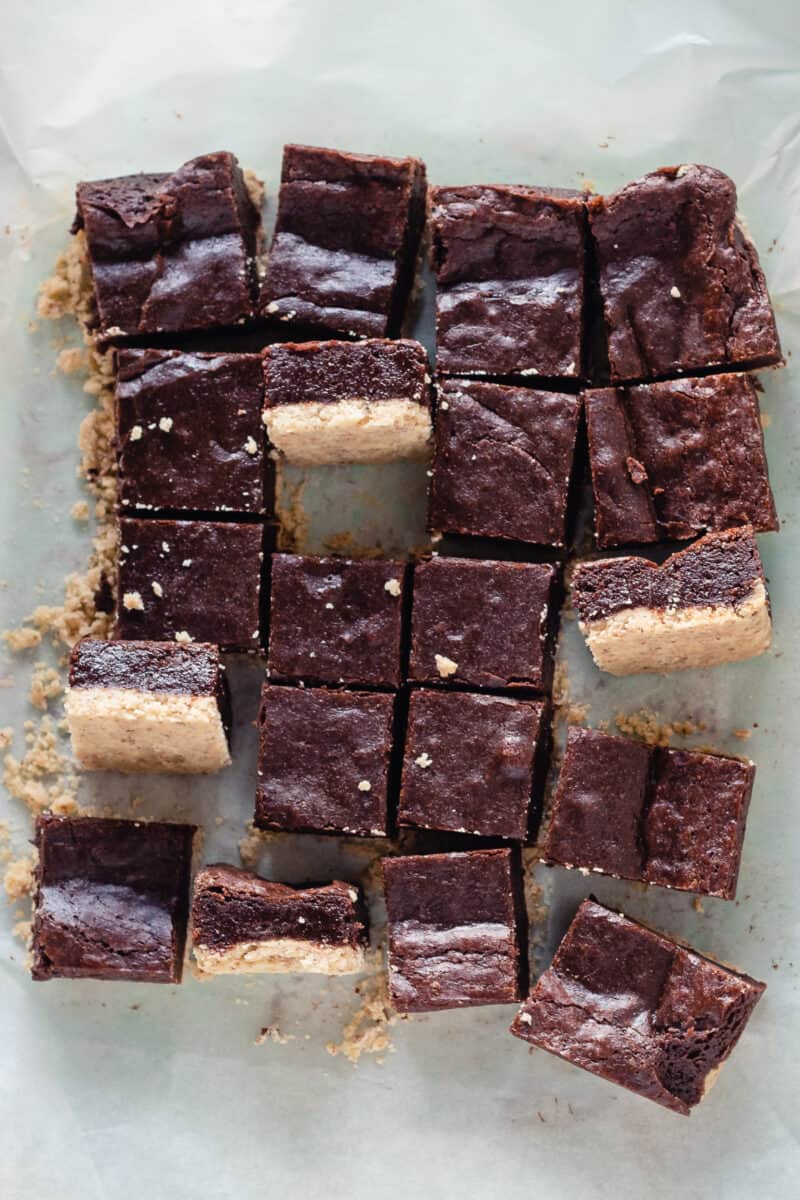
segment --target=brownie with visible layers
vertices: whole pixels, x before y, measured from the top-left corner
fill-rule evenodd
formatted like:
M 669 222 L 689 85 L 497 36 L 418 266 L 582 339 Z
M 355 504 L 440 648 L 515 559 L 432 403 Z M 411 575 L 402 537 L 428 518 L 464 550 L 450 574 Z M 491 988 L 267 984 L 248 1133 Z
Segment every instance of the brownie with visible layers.
M 757 251 L 738 220 L 736 186 L 723 172 L 701 164 L 662 168 L 628 184 L 612 195 L 591 198 L 588 208 L 607 335 L 611 382 L 692 373 L 702 368 L 773 365 L 782 361 L 775 321 Z
M 71 656 L 65 710 L 75 758 L 82 769 L 127 772 L 212 773 L 229 765 L 230 701 L 218 646 L 198 643 L 183 645 L 175 642 L 115 641 L 87 638 L 75 644 Z
M 195 520 L 157 520 L 124 518 L 119 521 L 120 533 L 116 637 L 128 640 L 210 642 L 228 650 L 251 651 L 259 649 L 261 575 L 265 529 L 262 524 Z
M 419 343 L 409 340 L 370 339 L 362 342 L 330 341 L 274 344 L 264 350 L 265 396 L 264 420 L 270 442 L 288 462 L 303 466 L 349 463 L 387 462 L 407 458 L 423 458 L 429 453 L 431 440 L 431 384 L 426 352 Z
M 735 897 L 746 821 L 755 775 L 753 762 L 695 751 L 659 748 L 594 730 L 572 727 L 568 731 L 566 748 L 543 848 L 543 858 L 548 864 L 597 872 L 730 900 Z
M 705 667 L 752 658 L 768 650 L 771 639 L 771 618 L 766 583 L 757 544 L 751 526 L 708 534 L 684 550 L 675 553 L 659 565 L 639 555 L 579 562 L 572 577 L 572 600 L 582 632 L 598 667 L 612 674 L 663 673 L 694 667 Z
M 124 350 L 118 353 L 116 389 L 116 438 L 118 469 L 118 501 L 121 509 L 262 514 L 272 510 L 274 498 L 274 469 L 267 455 L 262 417 L 264 386 L 261 356 L 256 354 L 220 353 L 189 353 L 173 350 Z
M 520 862 L 517 851 L 500 849 L 382 859 L 382 866 L 388 921 L 388 965 L 390 993 L 393 1005 L 399 1012 L 424 1012 L 517 1001 L 527 990 L 527 934 Z
M 552 681 L 561 591 L 561 570 L 553 565 L 438 556 L 417 563 L 414 568 L 409 678 L 415 682 L 431 684 L 461 684 L 475 688 L 548 690 Z
M 264 685 L 258 718 L 259 748 L 255 824 L 264 829 L 386 837 L 388 830 L 388 795 L 390 759 L 393 741 L 394 695 L 313 688 Z
M 98 332 L 111 338 L 239 325 L 254 316 L 255 262 L 262 222 L 236 158 L 226 151 L 195 157 L 172 173 L 142 174 L 77 184 L 77 213 L 72 231 L 85 234 Z
M 518 541 L 563 549 L 569 538 L 577 441 L 582 407 L 580 397 L 492 383 L 446 380 L 440 387 L 436 423 L 435 452 L 429 502 L 429 526 L 433 532 L 454 533 Z
M 246 870 L 222 864 L 204 866 L 194 879 L 191 913 L 193 953 L 200 970 L 207 974 L 285 973 L 351 974 L 364 970 L 368 939 L 366 907 L 358 887 L 337 880 L 323 885 L 296 887 L 262 878 Z
M 271 680 L 396 688 L 402 683 L 403 601 L 407 564 L 387 559 L 350 559 L 277 554 L 271 559 L 271 588 L 268 672 Z
M 161 983 L 180 983 L 188 913 L 193 836 L 197 830 L 191 825 L 84 817 L 57 817 L 47 814 L 37 817 L 35 842 L 38 854 L 32 940 L 33 980 L 89 978 Z
M 436 324 L 437 328 L 437 370 L 451 375 L 536 376 L 573 378 L 581 375 L 584 338 L 584 283 L 587 233 L 585 197 L 578 191 L 529 187 L 479 185 L 431 189 L 432 263 L 437 276 Z
M 598 544 L 603 547 L 670 540 L 688 540 L 707 532 L 748 525 L 759 531 L 777 530 L 778 519 L 767 473 L 756 381 L 746 374 L 732 374 L 588 391 L 584 397 L 595 512 L 595 530 Z
M 539 979 L 511 1025 L 510 1033 L 579 1067 L 685 1116 L 703 1099 L 736 1044 L 767 985 L 675 943 L 669 938 L 591 900 L 583 901 L 550 966 Z
M 288 323 L 298 323 L 359 337 L 398 336 L 415 278 L 417 258 L 426 216 L 426 178 L 424 164 L 417 158 L 389 158 L 290 144 L 284 150 L 277 222 L 269 254 L 260 299 L 261 314 Z

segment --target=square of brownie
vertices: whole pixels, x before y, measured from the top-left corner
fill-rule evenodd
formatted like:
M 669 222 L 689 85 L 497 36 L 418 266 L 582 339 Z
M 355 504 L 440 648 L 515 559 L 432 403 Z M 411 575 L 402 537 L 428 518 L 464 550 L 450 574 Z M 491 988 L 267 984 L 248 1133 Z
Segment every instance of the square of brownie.
M 211 513 L 223 511 L 246 514 L 263 514 L 273 507 L 274 470 L 267 456 L 262 414 L 264 385 L 261 355 L 188 353 L 172 350 L 125 350 L 119 351 L 116 388 L 116 438 L 118 462 L 118 497 L 121 508 L 148 510 L 180 510 Z
M 36 819 L 36 843 L 38 854 L 32 942 L 34 979 L 83 978 L 164 983 L 180 983 L 186 934 L 194 825 L 82 817 L 56 817 L 46 814 Z
M 270 679 L 330 684 L 360 685 L 395 688 L 401 685 L 401 651 L 406 563 L 382 559 L 346 559 L 277 554 L 271 560 L 271 606 L 268 665 Z
M 383 858 L 382 867 L 388 919 L 388 968 L 392 1003 L 399 1012 L 421 1012 L 513 1002 L 527 991 L 527 931 L 519 854 L 507 848 L 456 853 Z
M 440 387 L 436 424 L 435 451 L 429 506 L 429 527 L 434 531 L 500 538 L 559 548 L 566 545 L 569 533 L 571 490 L 582 404 L 577 396 L 481 382 L 446 380 Z
M 732 180 L 718 170 L 701 164 L 662 168 L 628 184 L 612 195 L 591 198 L 588 207 L 605 319 L 611 382 L 651 378 L 716 366 L 760 366 L 782 362 L 774 316 L 756 251 L 738 219 L 736 190 Z
M 260 303 L 261 314 L 289 323 L 295 322 L 361 337 L 398 336 L 415 276 L 418 251 L 425 222 L 426 183 L 424 163 L 415 158 L 388 158 L 289 144 L 284 150 L 277 222 L 267 262 Z
M 445 374 L 470 375 L 572 377 L 581 376 L 584 333 L 584 276 L 587 232 L 585 196 L 576 191 L 527 187 L 480 185 L 432 188 L 432 263 L 437 275 L 437 368 Z
M 440 556 L 416 563 L 414 570 L 409 679 L 424 683 L 452 683 L 481 688 L 529 688 L 545 692 L 551 685 L 561 590 L 561 571 L 555 565 L 469 559 Z
M 259 649 L 261 573 L 265 530 L 262 524 L 189 520 L 183 521 L 120 519 L 119 577 L 115 636 L 124 639 L 159 641 L 210 642 L 229 650 L 250 651 Z
M 549 711 L 546 703 L 458 691 L 414 690 L 410 698 L 398 817 L 398 825 L 518 840 L 535 837 L 541 813 L 542 795 L 549 751 Z
M 387 694 L 264 685 L 258 719 L 259 749 L 255 825 L 265 829 L 374 836 L 387 835 L 389 766 L 393 740 L 394 696 Z

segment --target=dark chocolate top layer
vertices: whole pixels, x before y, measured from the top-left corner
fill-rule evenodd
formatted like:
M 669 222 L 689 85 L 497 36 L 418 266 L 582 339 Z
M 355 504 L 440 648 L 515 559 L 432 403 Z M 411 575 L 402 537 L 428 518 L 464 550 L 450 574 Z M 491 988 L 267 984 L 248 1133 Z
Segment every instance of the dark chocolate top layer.
M 330 403 L 355 398 L 377 401 L 401 398 L 430 407 L 430 394 L 427 353 L 418 342 L 407 340 L 370 339 L 356 344 L 340 341 L 316 341 L 305 343 L 281 343 L 267 347 L 263 353 L 266 385 L 266 403 L 268 407 L 305 402 Z
M 205 328 L 238 323 L 253 315 L 254 258 L 261 217 L 250 199 L 239 164 L 232 154 L 220 152 L 192 159 L 172 174 L 141 175 L 79 183 L 77 190 L 77 214 L 72 231 L 85 230 L 100 330 L 116 336 Z
M 44 815 L 36 820 L 36 844 L 39 856 L 33 932 L 33 978 L 39 980 L 58 977 L 142 980 L 156 982 L 180 982 L 186 927 L 194 826 L 93 818 L 61 818 Z
M 735 185 L 723 172 L 700 164 L 678 167 L 665 167 L 629 184 L 610 196 L 596 197 L 589 202 L 589 213 L 604 307 L 612 381 L 645 378 L 717 365 L 737 364 L 762 365 L 781 361 L 781 352 L 766 284 L 755 249 L 737 221 Z
M 416 681 L 432 683 L 450 682 L 490 688 L 528 687 L 546 690 L 552 675 L 553 642 L 557 625 L 560 571 L 553 565 L 438 557 L 415 564 L 409 677 Z M 456 664 L 456 670 L 444 679 L 435 661 L 438 654 Z
M 122 507 L 260 513 L 272 507 L 272 465 L 267 458 L 262 414 L 264 387 L 260 354 L 199 354 L 165 350 L 122 350 L 118 356 L 116 403 L 119 501 Z
M 253 650 L 259 647 L 259 603 L 262 545 L 265 530 L 262 525 L 228 522 L 121 519 L 116 635 L 125 640 L 172 641 L 177 633 L 187 632 L 194 641 L 214 643 L 228 649 Z
M 414 275 L 415 261 L 425 218 L 425 165 L 419 160 L 356 155 L 328 149 L 289 145 L 285 146 L 278 215 L 260 301 L 261 313 L 289 322 L 297 321 L 359 336 L 378 337 L 398 334 Z
M 157 692 L 196 695 L 213 695 L 217 693 L 221 669 L 219 650 L 215 645 L 196 643 L 114 641 L 86 638 L 76 644 L 71 653 L 69 679 L 70 688 L 129 688 Z
M 211 949 L 223 949 L 242 942 L 266 941 L 289 938 L 335 946 L 357 946 L 367 944 L 366 916 L 361 893 L 353 885 L 337 881 L 324 885 L 301 888 L 267 880 L 244 870 L 223 864 L 215 864 L 203 868 L 195 877 L 192 904 L 192 934 L 194 944 Z
M 549 968 L 540 978 L 511 1025 L 512 1034 L 685 1116 L 702 1099 L 709 1074 L 729 1056 L 766 985 L 678 946 L 669 939 L 590 900 L 583 901 Z
M 630 556 L 579 563 L 572 578 L 572 600 L 580 620 L 584 622 L 600 619 L 627 608 L 642 606 L 657 610 L 712 605 L 736 606 L 751 595 L 756 584 L 765 580 L 756 540 L 750 526 L 710 533 L 687 548 L 672 555 L 660 565 L 641 557 Z
M 273 555 L 271 573 L 271 610 L 268 667 L 270 678 L 311 682 L 398 687 L 401 682 L 401 651 L 403 592 L 407 564 L 385 559 L 355 560 L 287 555 Z
M 564 546 L 567 536 L 569 494 L 581 406 L 579 397 L 494 384 L 448 380 L 440 388 L 436 428 L 436 445 L 428 520 L 433 530 L 509 539 L 556 547 Z

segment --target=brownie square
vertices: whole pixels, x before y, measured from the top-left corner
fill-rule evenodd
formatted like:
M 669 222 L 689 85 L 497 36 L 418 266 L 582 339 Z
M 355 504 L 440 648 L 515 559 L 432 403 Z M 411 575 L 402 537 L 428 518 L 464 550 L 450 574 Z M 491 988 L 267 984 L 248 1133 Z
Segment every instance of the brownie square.
M 437 368 L 445 374 L 468 375 L 575 377 L 582 373 L 584 270 L 586 247 L 586 199 L 577 191 L 511 186 L 438 187 L 431 190 L 433 242 L 432 263 L 437 275 Z
M 605 318 L 611 381 L 644 379 L 716 366 L 760 366 L 782 362 L 774 316 L 756 251 L 737 218 L 735 185 L 725 174 L 708 166 L 690 165 L 660 168 L 607 197 L 593 197 L 588 206 Z
M 267 829 L 375 836 L 387 835 L 388 774 L 393 735 L 393 695 L 264 685 L 258 719 L 259 757 L 255 825 Z
M 544 692 L 551 685 L 560 593 L 561 571 L 554 565 L 466 559 L 451 557 L 436 557 L 414 565 L 409 678 L 422 683 L 453 683 L 482 688 L 530 688 Z
M 260 588 L 264 526 L 254 523 L 125 519 L 120 520 L 120 541 L 116 636 L 125 639 L 157 641 L 179 640 L 215 643 L 228 650 L 252 651 L 258 649 L 260 636 Z
M 136 175 L 77 184 L 77 213 L 72 232 L 84 231 L 85 235 L 99 332 L 113 337 L 229 326 L 254 316 L 254 261 L 260 229 L 260 215 L 251 198 L 239 165 L 232 153 L 220 152 L 192 159 L 173 173 Z
M 519 858 L 515 851 L 504 849 L 382 859 L 382 865 L 388 920 L 388 962 L 390 993 L 394 1007 L 401 1012 L 426 1012 L 480 1005 L 508 1003 L 518 999 L 527 988 L 527 958 L 526 925 Z
M 590 900 L 583 901 L 552 962 L 523 1003 L 511 1027 L 511 1033 L 563 1059 L 685 1116 L 707 1093 L 718 1070 L 731 1053 L 766 985 L 676 944 L 672 940 Z
M 397 688 L 401 683 L 401 647 L 406 564 L 386 559 L 357 560 L 282 555 L 272 557 L 271 582 L 271 610 L 268 667 L 270 679 Z
M 422 690 L 411 692 L 398 817 L 399 825 L 519 840 L 535 835 L 540 816 L 543 785 L 549 748 L 549 713 L 544 703 L 454 691 Z
M 119 353 L 116 389 L 116 426 L 119 503 L 123 508 L 261 514 L 272 508 L 274 472 L 267 456 L 262 415 L 264 386 L 261 356 L 254 354 L 198 354 L 167 350 L 124 350 Z
M 414 158 L 390 158 L 355 154 L 329 149 L 289 145 L 285 146 L 277 221 L 269 255 L 260 304 L 262 314 L 290 323 L 296 322 L 362 337 L 398 336 L 414 278 L 417 255 L 425 220 L 426 186 L 424 163 Z
M 501 538 L 561 548 L 567 542 L 572 478 L 582 401 L 576 396 L 487 383 L 447 380 L 440 387 L 436 427 L 436 445 L 429 508 L 429 525 L 433 531 Z
M 767 472 L 756 384 L 751 376 L 731 374 L 587 392 L 584 396 L 595 508 L 595 529 L 598 543 L 603 546 L 693 538 L 706 532 L 751 524 L 756 531 L 777 530 L 778 521 Z
M 186 932 L 194 825 L 42 815 L 36 821 L 37 883 L 34 905 L 32 979 L 46 980 L 58 977 L 169 983 L 180 983 Z

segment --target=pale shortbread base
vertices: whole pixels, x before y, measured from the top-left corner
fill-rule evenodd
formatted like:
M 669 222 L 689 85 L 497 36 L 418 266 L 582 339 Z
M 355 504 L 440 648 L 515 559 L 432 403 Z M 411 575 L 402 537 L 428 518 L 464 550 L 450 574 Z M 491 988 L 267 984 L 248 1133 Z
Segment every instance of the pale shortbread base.
M 230 764 L 229 747 L 215 696 L 143 692 L 137 689 L 92 687 L 68 689 L 65 706 L 75 759 L 86 770 L 112 770 L 128 773 L 157 772 L 202 774 L 215 772 Z
M 769 647 L 771 639 L 771 618 L 764 584 L 759 580 L 746 600 L 736 606 L 724 605 L 678 607 L 674 609 L 656 610 L 641 606 L 623 610 L 603 618 L 579 623 L 596 664 L 602 670 L 618 676 L 640 673 L 667 673 L 688 668 L 709 666 L 747 659 L 761 654 Z
M 208 974 L 280 973 L 313 973 L 329 975 L 341 975 L 357 973 L 365 969 L 365 953 L 363 948 L 348 945 L 328 946 L 320 943 L 291 938 L 284 938 L 260 942 L 241 942 L 221 950 L 208 948 L 195 943 L 193 947 L 195 958 L 201 971 Z
M 379 463 L 408 458 L 425 458 L 428 453 L 431 434 L 430 411 L 422 404 L 406 399 L 369 400 L 354 397 L 333 403 L 311 402 L 275 406 L 264 411 L 264 420 L 270 441 L 290 463 L 300 466 L 327 465 L 349 463 Z

